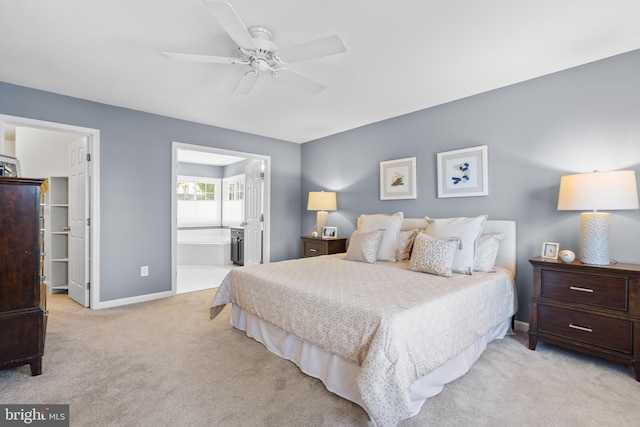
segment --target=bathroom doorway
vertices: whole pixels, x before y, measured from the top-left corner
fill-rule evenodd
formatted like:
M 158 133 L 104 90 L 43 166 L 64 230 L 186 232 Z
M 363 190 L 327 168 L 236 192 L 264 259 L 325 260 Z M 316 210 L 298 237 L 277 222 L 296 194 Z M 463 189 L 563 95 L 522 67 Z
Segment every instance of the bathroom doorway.
M 260 241 L 242 243 L 257 246 L 259 252 L 263 254 L 262 260 L 268 263 L 269 245 L 269 179 L 270 157 L 255 154 L 174 142 L 172 160 L 172 290 L 174 294 L 213 288 L 218 286 L 231 269 L 238 267 L 231 260 L 231 231 L 247 226 L 244 198 L 245 172 L 249 165 L 260 165 L 263 182 L 261 190 L 262 208 Z

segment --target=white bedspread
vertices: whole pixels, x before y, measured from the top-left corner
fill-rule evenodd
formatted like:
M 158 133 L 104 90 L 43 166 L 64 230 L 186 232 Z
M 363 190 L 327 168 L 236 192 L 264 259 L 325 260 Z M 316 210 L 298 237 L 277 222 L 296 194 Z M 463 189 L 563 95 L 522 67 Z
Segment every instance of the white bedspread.
M 514 314 L 515 285 L 510 272 L 501 268 L 495 273 L 477 273 L 446 278 L 406 270 L 406 264 L 392 263 L 369 264 L 347 261 L 339 255 L 300 259 L 234 269 L 225 278 L 212 301 L 211 318 L 215 317 L 227 303 L 233 303 L 288 332 L 325 350 L 361 366 L 358 387 L 367 411 L 378 426 L 395 426 L 410 413 L 409 387 L 416 379 L 430 372 L 467 347 L 486 332 Z

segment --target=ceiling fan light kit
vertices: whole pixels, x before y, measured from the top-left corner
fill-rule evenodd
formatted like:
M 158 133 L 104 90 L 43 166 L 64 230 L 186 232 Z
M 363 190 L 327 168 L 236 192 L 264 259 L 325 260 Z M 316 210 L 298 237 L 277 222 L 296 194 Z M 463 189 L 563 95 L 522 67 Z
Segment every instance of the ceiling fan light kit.
M 250 68 L 240 79 L 233 90 L 233 94 L 249 94 L 259 78 L 264 73 L 268 73 L 283 82 L 310 93 L 317 94 L 327 87 L 288 68 L 287 64 L 323 57 L 346 52 L 346 48 L 339 36 L 335 35 L 321 38 L 293 47 L 281 52 L 272 40 L 272 34 L 270 30 L 261 26 L 246 27 L 230 3 L 216 1 L 202 0 L 208 9 L 238 47 L 240 54 L 238 58 L 210 56 L 204 55 L 172 53 L 162 53 L 166 58 L 180 61 L 228 64 L 246 66 Z

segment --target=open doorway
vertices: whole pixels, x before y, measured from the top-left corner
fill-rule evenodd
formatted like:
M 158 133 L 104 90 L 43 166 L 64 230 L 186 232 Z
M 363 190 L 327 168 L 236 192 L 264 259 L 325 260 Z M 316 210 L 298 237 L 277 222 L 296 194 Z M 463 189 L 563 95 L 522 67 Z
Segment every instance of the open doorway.
M 99 197 L 98 168 L 99 130 L 11 116 L 0 115 L 1 153 L 15 156 L 21 164 L 21 176 L 49 179 L 49 190 L 46 194 L 43 209 L 45 232 L 45 262 L 44 266 L 45 282 L 52 292 L 68 292 L 71 298 L 85 307 L 99 308 L 99 209 L 98 205 Z M 89 219 L 92 212 L 93 216 L 89 226 Z
M 172 163 L 172 290 L 173 294 L 217 287 L 231 269 L 243 264 L 236 254 L 239 247 L 247 249 L 247 263 L 269 262 L 269 205 L 270 157 L 256 154 L 173 142 Z

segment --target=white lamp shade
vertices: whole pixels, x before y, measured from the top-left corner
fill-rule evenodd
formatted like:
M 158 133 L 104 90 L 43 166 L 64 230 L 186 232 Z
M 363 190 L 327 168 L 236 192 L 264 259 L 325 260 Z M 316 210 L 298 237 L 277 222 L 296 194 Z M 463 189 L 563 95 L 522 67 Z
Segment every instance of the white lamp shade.
M 561 179 L 558 202 L 558 210 L 585 210 L 583 211 L 639 209 L 638 195 L 635 171 L 631 170 L 626 171 L 596 172 L 563 176 Z
M 598 212 L 598 210 L 612 210 L 639 209 L 637 187 L 635 171 L 596 172 L 563 176 L 561 179 L 558 202 L 558 210 L 572 210 L 595 211 L 593 212 L 582 212 L 581 217 L 580 244 L 580 261 L 585 264 L 600 265 L 606 265 L 610 264 L 609 253 L 609 243 L 610 213 Z
M 322 191 L 318 192 L 309 192 L 308 203 L 307 209 L 317 211 L 332 211 L 337 209 L 336 194 L 335 192 L 327 192 Z
M 308 203 L 307 209 L 317 211 L 316 229 L 317 235 L 322 235 L 323 227 L 328 225 L 328 211 L 337 209 L 336 194 L 335 192 L 327 192 L 321 191 L 319 192 L 309 192 Z

